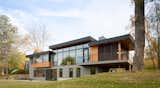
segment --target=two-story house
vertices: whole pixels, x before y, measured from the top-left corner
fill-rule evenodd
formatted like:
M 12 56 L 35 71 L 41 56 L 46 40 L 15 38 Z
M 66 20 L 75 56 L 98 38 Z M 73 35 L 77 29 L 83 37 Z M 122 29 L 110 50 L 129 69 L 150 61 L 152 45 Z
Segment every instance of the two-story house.
M 60 80 L 73 78 L 80 77 L 86 75 L 94 74 L 102 72 L 108 72 L 110 69 L 115 68 L 123 68 L 127 70 L 129 70 L 132 64 L 130 60 L 130 51 L 134 51 L 134 40 L 131 35 L 127 34 L 127 35 L 120 36 L 106 39 L 104 38 L 97 40 L 91 37 L 90 36 L 70 41 L 50 46 L 48 47 L 52 50 L 28 55 L 26 56 L 30 58 L 30 67 L 29 74 L 30 72 L 30 77 L 34 79 L 53 80 Z M 71 59 L 74 59 L 75 64 L 71 65 L 62 65 L 63 60 L 69 56 L 73 58 Z

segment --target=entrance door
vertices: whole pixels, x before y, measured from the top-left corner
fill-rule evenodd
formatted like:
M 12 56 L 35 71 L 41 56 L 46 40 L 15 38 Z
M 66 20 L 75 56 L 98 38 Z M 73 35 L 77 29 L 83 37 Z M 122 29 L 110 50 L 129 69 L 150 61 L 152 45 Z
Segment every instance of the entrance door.
M 46 80 L 57 80 L 57 69 L 47 69 L 46 72 Z

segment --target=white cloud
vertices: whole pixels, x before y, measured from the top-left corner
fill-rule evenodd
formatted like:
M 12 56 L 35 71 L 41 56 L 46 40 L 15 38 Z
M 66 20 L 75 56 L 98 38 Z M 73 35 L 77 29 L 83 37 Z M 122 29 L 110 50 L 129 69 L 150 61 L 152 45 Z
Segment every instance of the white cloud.
M 6 15 L 11 19 L 11 23 L 12 23 L 18 27 L 18 30 L 19 34 L 23 34 L 21 35 L 28 33 L 27 29 L 27 25 L 33 21 L 38 21 L 38 18 L 37 18 L 30 14 L 20 10 L 14 9 L 16 10 L 8 10 L 0 9 L 1 14 L 5 14 Z
M 123 1 L 123 3 L 118 3 L 122 0 L 114 0 L 109 2 L 111 3 L 107 3 L 110 1 L 100 0 L 91 0 L 93 1 L 89 4 L 87 6 L 81 13 L 83 21 L 84 20 L 85 25 L 84 25 L 86 29 L 92 33 L 92 34 L 97 36 L 101 36 L 103 35 L 108 37 L 109 36 L 114 36 L 123 34 L 128 33 L 125 29 L 129 21 L 130 17 L 130 16 L 132 13 L 132 8 L 128 5 L 130 5 L 130 0 Z M 116 1 L 117 3 L 115 3 Z
M 13 17 L 20 27 L 24 28 L 24 31 L 26 31 L 26 26 L 31 25 L 32 25 L 32 21 L 41 22 L 41 21 L 46 24 L 47 28 L 51 34 L 52 39 L 53 40 L 49 41 L 51 45 L 58 42 L 64 42 L 64 41 L 78 38 L 91 35 L 92 36 L 97 38 L 98 37 L 104 35 L 102 36 L 110 37 L 123 34 L 128 32 L 125 29 L 129 21 L 129 18 L 132 11 L 131 7 L 129 6 L 131 0 L 123 0 L 125 1 L 119 0 L 110 0 L 112 1 L 104 0 L 92 0 L 86 4 L 82 1 L 81 3 L 86 5 L 74 8 L 70 8 L 63 10 L 58 10 L 60 8 L 57 8 L 57 10 L 52 10 L 54 8 L 41 8 L 37 6 L 33 6 L 32 8 L 33 13 L 31 13 L 19 10 L 7 11 L 7 13 L 8 13 Z M 54 0 L 50 0 L 50 2 L 57 2 L 62 3 L 65 1 L 63 0 Z M 63 19 L 63 17 L 68 17 L 67 19 Z
M 107 0 L 91 0 L 86 6 L 82 8 L 76 9 L 70 10 L 72 9 L 61 11 L 54 11 L 42 10 L 38 12 L 45 17 L 49 16 L 53 16 L 51 21 L 50 19 L 46 20 L 47 26 L 48 24 L 48 28 L 53 34 L 53 38 L 51 44 L 53 44 L 63 42 L 67 40 L 70 40 L 86 36 L 90 36 L 89 35 L 94 37 L 97 38 L 100 36 L 111 37 L 121 35 L 127 33 L 129 33 L 129 29 L 128 31 L 125 29 L 129 22 L 130 16 L 132 13 L 132 7 L 130 7 L 131 2 L 129 1 L 131 0 L 126 0 L 122 2 L 121 0 L 117 0 L 109 1 L 110 2 L 109 4 Z M 60 19 L 60 21 L 57 21 L 57 19 L 54 19 L 54 16 L 60 18 L 61 16 L 66 17 L 70 17 L 72 20 L 64 19 Z M 78 15 L 73 15 L 74 12 L 78 13 L 76 14 Z M 76 17 L 76 19 L 73 19 L 71 18 Z

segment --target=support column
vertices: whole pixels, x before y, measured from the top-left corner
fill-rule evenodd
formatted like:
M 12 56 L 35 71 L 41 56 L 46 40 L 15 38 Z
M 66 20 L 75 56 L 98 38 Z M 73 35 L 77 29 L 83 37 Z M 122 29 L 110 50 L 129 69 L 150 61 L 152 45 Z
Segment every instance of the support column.
M 76 78 L 76 75 L 77 71 L 76 73 L 77 67 L 75 65 L 73 68 L 73 78 Z
M 32 64 L 30 60 L 29 62 L 29 77 L 32 79 L 34 76 L 34 67 L 33 69 Z
M 59 80 L 59 76 L 60 72 L 59 74 L 59 68 L 55 68 L 57 69 L 57 80 Z
M 121 44 L 122 43 L 118 42 L 118 60 L 122 60 L 122 55 L 120 54 L 122 54 L 121 50 L 122 52 L 121 48 Z

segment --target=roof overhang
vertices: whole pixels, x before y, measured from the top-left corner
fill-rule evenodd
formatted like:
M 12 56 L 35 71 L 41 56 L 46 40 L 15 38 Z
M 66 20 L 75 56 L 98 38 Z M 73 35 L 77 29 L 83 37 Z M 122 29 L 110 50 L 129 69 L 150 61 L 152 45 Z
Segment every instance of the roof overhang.
M 62 43 L 50 46 L 48 47 L 53 50 L 63 48 L 72 46 L 82 44 L 91 42 L 96 41 L 95 39 L 90 36 L 86 37 L 74 40 Z
M 129 34 L 127 34 L 125 35 L 119 36 L 107 39 L 105 39 L 93 42 L 89 43 L 89 46 L 97 46 L 107 44 L 115 43 L 119 42 L 123 44 L 126 43 L 126 44 L 129 48 L 131 50 L 135 49 L 134 48 L 134 41 L 133 37 Z
M 42 55 L 49 54 L 56 54 L 54 52 L 50 51 L 43 51 L 45 52 L 40 52 L 28 55 L 26 57 L 30 58 Z

